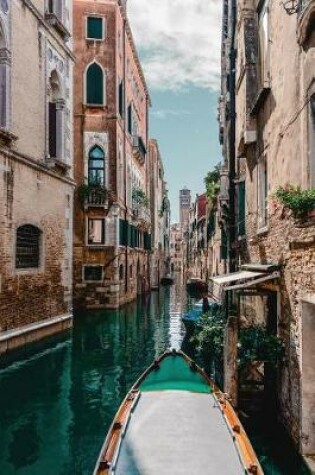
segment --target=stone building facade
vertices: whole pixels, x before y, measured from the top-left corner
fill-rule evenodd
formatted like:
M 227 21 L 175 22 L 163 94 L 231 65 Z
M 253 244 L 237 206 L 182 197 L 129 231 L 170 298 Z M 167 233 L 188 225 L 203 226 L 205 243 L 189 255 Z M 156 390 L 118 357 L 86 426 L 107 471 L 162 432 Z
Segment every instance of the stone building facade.
M 115 308 L 134 299 L 137 295 L 150 289 L 151 218 L 148 150 L 148 112 L 150 98 L 129 25 L 125 2 L 114 0 L 98 2 L 87 0 L 74 0 L 74 50 L 77 60 L 75 70 L 74 136 L 76 145 L 74 158 L 75 179 L 77 183 L 75 203 L 74 250 L 74 302 L 76 307 L 97 308 Z
M 157 141 L 150 138 L 149 145 L 149 159 L 150 169 L 149 173 L 150 181 L 150 195 L 152 247 L 151 266 L 151 287 L 156 290 L 159 287 L 161 279 L 169 273 L 169 259 L 170 207 L 164 173 L 164 168 Z
M 4 351 L 71 324 L 72 294 L 72 205 L 74 185 L 72 178 L 72 80 L 73 55 L 71 51 L 72 9 L 72 0 L 56 1 L 19 0 L 12 2 L 3 0 L 0 5 L 0 352 Z
M 223 40 L 222 69 L 223 83 L 234 89 L 222 88 L 220 126 L 226 168 L 233 179 L 233 186 L 226 182 L 223 193 L 234 218 L 231 222 L 227 216 L 225 221 L 229 235 L 230 256 L 236 269 L 242 264 L 264 265 L 273 264 L 279 266 L 281 276 L 268 284 L 257 285 L 257 290 L 269 295 L 260 311 L 266 312 L 267 325 L 284 340 L 286 356 L 278 371 L 276 390 L 278 406 L 278 413 L 303 455 L 315 455 L 315 352 L 314 348 L 315 324 L 315 224 L 312 211 L 302 219 L 295 219 L 290 211 L 273 196 L 280 186 L 297 185 L 304 189 L 315 188 L 315 111 L 315 26 L 314 22 L 315 2 L 311 0 L 297 3 L 289 15 L 281 3 L 268 1 L 238 0 L 237 5 L 237 18 L 232 19 L 233 1 L 225 2 L 224 20 L 227 26 Z M 235 82 L 231 80 L 230 59 L 232 42 L 237 51 Z M 229 52 L 228 59 L 225 53 L 227 48 Z M 235 131 L 231 136 L 231 126 Z
M 184 232 L 180 223 L 175 223 L 171 225 L 170 232 L 170 269 L 173 276 L 177 274 L 183 277 L 185 275 L 187 268 L 187 262 L 186 255 L 187 251 L 186 244 L 184 237 Z

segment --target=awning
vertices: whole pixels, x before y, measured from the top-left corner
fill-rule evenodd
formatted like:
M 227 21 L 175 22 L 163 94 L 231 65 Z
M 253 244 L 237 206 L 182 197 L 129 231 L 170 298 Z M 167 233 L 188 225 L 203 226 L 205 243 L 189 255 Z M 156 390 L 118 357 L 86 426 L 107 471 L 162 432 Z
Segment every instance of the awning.
M 278 271 L 275 271 L 271 273 L 244 270 L 238 272 L 216 276 L 211 278 L 213 285 L 213 295 L 217 298 L 221 298 L 222 291 L 243 289 L 271 280 L 278 278 L 280 275 Z

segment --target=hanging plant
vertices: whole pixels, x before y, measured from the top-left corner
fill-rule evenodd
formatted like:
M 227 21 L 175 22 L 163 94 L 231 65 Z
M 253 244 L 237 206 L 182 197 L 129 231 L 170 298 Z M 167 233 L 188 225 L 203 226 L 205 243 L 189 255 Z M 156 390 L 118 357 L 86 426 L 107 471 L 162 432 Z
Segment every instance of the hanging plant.
M 106 200 L 108 196 L 108 191 L 105 187 L 105 186 L 98 183 L 94 183 L 96 184 L 82 184 L 77 187 L 77 194 L 81 202 L 84 203 L 88 200 L 90 199 L 91 195 L 100 199 L 101 200 Z
M 285 208 L 287 208 L 291 210 L 294 218 L 298 219 L 302 219 L 306 217 L 310 211 L 315 209 L 315 188 L 304 190 L 302 190 L 300 186 L 288 184 L 283 187 L 279 187 L 272 196 L 283 204 Z
M 266 362 L 274 366 L 276 366 L 284 358 L 284 343 L 282 339 L 276 335 L 270 334 L 265 327 L 260 325 L 240 330 L 238 348 L 239 362 L 239 366 L 243 366 L 250 362 L 257 361 Z
M 145 193 L 142 189 L 138 188 L 135 188 L 132 193 L 132 197 L 135 204 L 141 205 L 147 208 L 149 208 L 150 204 L 150 202 Z

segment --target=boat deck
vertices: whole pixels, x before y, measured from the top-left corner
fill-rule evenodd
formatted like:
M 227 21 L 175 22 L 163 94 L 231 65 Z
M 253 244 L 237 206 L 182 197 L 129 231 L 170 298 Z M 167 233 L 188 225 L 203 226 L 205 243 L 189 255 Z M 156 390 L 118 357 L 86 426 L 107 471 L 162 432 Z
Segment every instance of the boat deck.
M 244 475 L 244 470 L 231 434 L 223 416 L 212 394 L 172 390 L 142 392 L 137 405 L 130 419 L 128 429 L 123 439 L 117 462 L 112 471 L 115 475 L 186 475 L 190 474 L 207 475 Z

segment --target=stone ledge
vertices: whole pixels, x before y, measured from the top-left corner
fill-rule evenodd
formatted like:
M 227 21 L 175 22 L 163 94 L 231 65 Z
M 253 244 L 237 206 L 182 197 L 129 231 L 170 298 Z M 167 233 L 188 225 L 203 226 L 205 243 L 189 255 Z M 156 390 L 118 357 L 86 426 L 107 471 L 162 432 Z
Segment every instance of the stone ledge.
M 61 316 L 51 318 L 30 324 L 16 329 L 0 332 L 0 354 L 2 354 L 19 347 L 53 334 L 68 329 L 72 326 L 73 314 L 69 313 Z
M 303 457 L 306 464 L 310 472 L 310 474 L 315 475 L 315 455 L 313 456 L 305 456 Z

